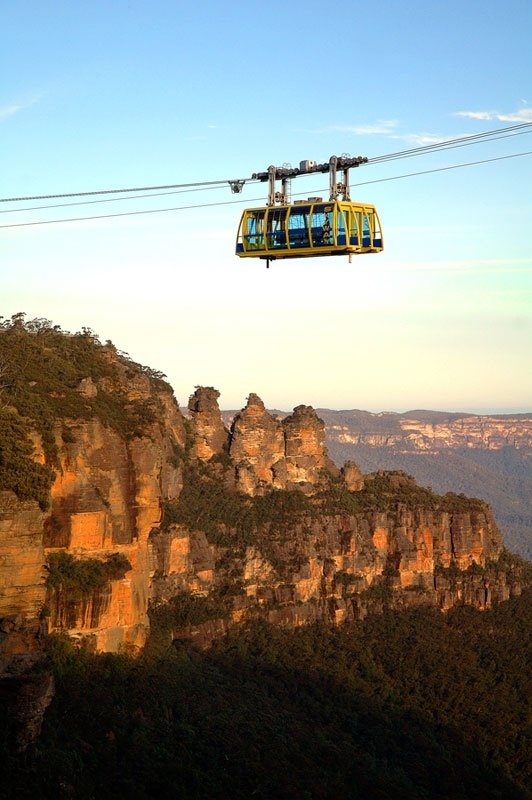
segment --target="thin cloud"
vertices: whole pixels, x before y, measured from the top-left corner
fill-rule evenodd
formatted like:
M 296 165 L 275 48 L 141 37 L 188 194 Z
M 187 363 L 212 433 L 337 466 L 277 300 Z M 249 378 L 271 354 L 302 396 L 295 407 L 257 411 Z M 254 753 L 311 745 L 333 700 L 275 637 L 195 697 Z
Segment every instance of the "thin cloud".
M 401 124 L 399 120 L 393 119 L 388 120 L 378 120 L 374 123 L 361 125 L 339 125 L 332 125 L 325 128 L 311 130 L 306 133 L 324 134 L 338 133 L 356 135 L 375 135 L 384 136 L 388 139 L 405 142 L 414 146 L 426 146 L 438 144 L 448 140 L 448 136 L 428 132 L 412 133 L 400 133 L 399 130 Z M 460 138 L 469 136 L 470 134 L 464 133 L 453 136 L 453 138 Z
M 331 126 L 328 130 L 349 133 L 357 135 L 389 135 L 392 131 L 396 129 L 399 124 L 397 120 L 380 120 L 375 123 L 367 125 L 343 125 Z
M 8 105 L 0 108 L 0 120 L 3 120 L 13 116 L 21 110 L 24 106 L 16 104 L 11 104 L 13 105 Z
M 299 130 L 296 132 L 302 132 L 321 135 L 321 134 L 342 133 L 357 135 L 390 135 L 391 132 L 396 129 L 399 124 L 398 120 L 378 120 L 374 123 L 368 124 L 343 124 L 331 125 L 326 127 L 307 130 Z
M 45 93 L 39 93 L 41 94 L 33 95 L 18 102 L 3 106 L 0 106 L 0 121 L 7 119 L 32 106 L 41 100 Z
M 527 106 L 512 113 L 502 113 L 493 110 L 485 111 L 464 111 L 454 112 L 454 116 L 458 116 L 481 121 L 496 121 L 516 123 L 523 123 L 532 122 L 532 107 Z
M 427 146 L 441 143 L 448 140 L 449 136 L 443 136 L 435 134 L 425 133 L 421 133 L 417 134 L 413 133 L 411 134 L 395 134 L 390 136 L 390 138 L 407 142 L 419 146 Z M 452 137 L 455 138 L 460 138 L 469 134 L 460 134 L 462 135 Z

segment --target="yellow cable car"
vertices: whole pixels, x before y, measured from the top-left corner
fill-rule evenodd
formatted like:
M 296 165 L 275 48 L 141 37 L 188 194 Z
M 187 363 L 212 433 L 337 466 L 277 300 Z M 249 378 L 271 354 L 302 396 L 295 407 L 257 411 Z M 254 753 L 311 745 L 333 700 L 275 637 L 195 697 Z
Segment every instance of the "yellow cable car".
M 320 198 L 310 198 L 306 201 L 297 201 L 292 204 L 269 206 L 245 210 L 242 215 L 237 236 L 236 255 L 243 257 L 258 257 L 270 260 L 299 257 L 345 255 L 380 252 L 384 248 L 379 216 L 374 206 L 343 200 L 324 201 Z
M 348 255 L 380 252 L 383 248 L 383 239 L 378 213 L 373 205 L 351 201 L 349 193 L 349 169 L 367 162 L 367 157 L 331 156 L 328 163 L 318 164 L 313 161 L 301 161 L 299 168 L 269 166 L 267 172 L 254 174 L 252 178 L 269 182 L 268 203 L 265 207 L 247 209 L 243 212 L 237 235 L 236 256 L 258 258 L 268 261 L 277 259 L 340 255 Z M 317 172 L 329 172 L 330 193 L 328 202 L 319 197 L 311 197 L 306 200 L 289 203 L 290 178 Z M 241 184 L 235 181 L 231 187 L 233 191 L 241 191 Z M 337 169 L 343 170 L 343 180 L 337 181 Z M 276 191 L 277 180 L 283 181 L 281 191 Z

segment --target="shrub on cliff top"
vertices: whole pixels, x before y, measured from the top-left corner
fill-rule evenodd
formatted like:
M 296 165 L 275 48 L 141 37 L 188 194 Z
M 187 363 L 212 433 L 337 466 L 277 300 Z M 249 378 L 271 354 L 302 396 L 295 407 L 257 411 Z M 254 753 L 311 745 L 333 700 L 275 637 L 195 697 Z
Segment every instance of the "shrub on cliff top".
M 53 433 L 53 424 L 57 419 L 97 417 L 104 425 L 112 427 L 126 438 L 143 435 L 145 428 L 156 420 L 156 396 L 148 402 L 132 402 L 127 398 L 123 368 L 127 366 L 132 375 L 147 375 L 155 388 L 170 391 L 170 387 L 161 379 L 163 375 L 133 362 L 124 354 L 120 355 L 110 341 L 103 346 L 92 330 L 85 328 L 74 334 L 63 331 L 48 320 L 40 319 L 25 321 L 23 314 L 16 314 L 11 319 L 0 322 L 0 405 L 14 407 L 41 435 L 47 462 L 53 464 L 57 458 L 57 450 Z M 79 391 L 81 381 L 87 377 L 95 381 L 106 379 L 105 388 L 100 386 L 93 396 Z
M 109 554 L 104 561 L 96 559 L 77 559 L 66 551 L 57 551 L 49 554 L 46 567 L 48 572 L 46 585 L 49 589 L 60 592 L 66 592 L 74 595 L 87 596 L 110 581 L 122 579 L 127 572 L 133 568 L 127 558 L 121 553 Z
M 28 427 L 24 420 L 13 410 L 0 408 L 0 490 L 10 490 L 15 492 L 20 499 L 32 499 L 38 502 L 42 510 L 46 510 L 49 504 L 49 494 L 54 475 L 52 469 L 47 465 L 36 463 L 32 457 L 33 447 L 28 437 Z
M 394 480 L 394 472 L 388 473 L 377 473 L 366 476 L 365 489 L 355 492 L 350 492 L 343 482 L 333 482 L 330 487 L 319 495 L 323 512 L 333 514 L 343 511 L 354 514 L 369 511 L 385 512 L 394 508 L 400 503 L 411 509 L 422 509 L 427 511 L 452 513 L 478 511 L 484 510 L 485 505 L 481 500 L 451 493 L 442 496 L 425 487 L 418 486 L 413 480 L 401 482 Z

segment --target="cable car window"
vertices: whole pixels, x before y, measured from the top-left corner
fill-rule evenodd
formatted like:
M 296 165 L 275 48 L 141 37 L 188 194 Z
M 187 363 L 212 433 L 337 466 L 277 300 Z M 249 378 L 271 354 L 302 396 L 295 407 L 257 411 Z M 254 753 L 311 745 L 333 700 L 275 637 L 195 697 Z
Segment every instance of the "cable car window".
M 346 229 L 344 212 L 338 209 L 337 216 L 337 245 L 346 245 Z
M 358 230 L 360 223 L 360 213 L 353 209 L 349 212 L 350 228 L 350 245 L 357 245 L 359 242 L 359 230 Z
M 289 248 L 307 248 L 310 246 L 308 226 L 310 206 L 296 206 L 291 208 L 288 222 Z
M 333 211 L 331 206 L 321 205 L 314 205 L 312 212 L 312 222 L 311 226 L 312 232 L 312 246 L 319 247 L 329 246 L 333 244 L 333 238 L 332 234 L 333 224 Z
M 371 239 L 370 226 L 367 212 L 363 212 L 363 218 L 362 243 L 364 247 L 369 247 L 371 243 Z
M 286 248 L 286 238 L 285 225 L 287 212 L 287 208 L 272 208 L 268 210 L 267 225 L 267 248 Z
M 264 235 L 263 231 L 264 227 L 264 210 L 251 211 L 247 219 L 247 232 L 245 236 L 245 250 L 252 250 L 264 249 Z

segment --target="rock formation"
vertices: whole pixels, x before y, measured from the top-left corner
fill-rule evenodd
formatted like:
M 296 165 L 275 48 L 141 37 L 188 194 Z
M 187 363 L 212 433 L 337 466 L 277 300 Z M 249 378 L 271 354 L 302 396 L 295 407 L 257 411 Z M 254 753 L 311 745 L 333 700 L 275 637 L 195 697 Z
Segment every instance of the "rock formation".
M 341 469 L 341 473 L 347 487 L 351 491 L 361 491 L 364 487 L 364 477 L 358 466 L 353 461 L 347 461 Z
M 283 427 L 285 435 L 286 449 L 287 479 L 289 484 L 319 484 L 323 470 L 336 471 L 332 463 L 328 458 L 325 446 L 325 433 L 324 424 L 311 406 L 299 405 L 294 409 L 293 413 L 283 420 Z
M 193 435 L 193 442 L 192 449 L 195 456 L 202 460 L 208 460 L 213 456 L 221 453 L 228 440 L 228 434 L 223 423 L 218 403 L 219 392 L 211 387 L 196 387 L 196 390 L 189 400 L 188 406 Z
M 256 394 L 251 393 L 244 409 L 235 416 L 232 427 L 229 452 L 232 459 L 237 466 L 239 487 L 245 494 L 254 494 L 261 481 L 265 487 L 284 488 L 286 483 L 285 444 L 283 429 L 280 422 L 267 412 L 261 399 Z
M 267 412 L 263 402 L 256 394 L 251 393 L 245 408 L 235 416 L 231 430 L 229 454 L 237 466 L 237 477 L 240 490 L 250 495 L 273 488 L 284 489 L 296 487 L 310 492 L 322 479 L 324 470 L 332 474 L 338 472 L 328 457 L 325 445 L 324 425 L 311 407 L 302 405 L 295 408 L 293 414 L 280 421 Z
M 85 335 L 64 340 L 47 332 L 46 346 L 75 347 L 78 360 L 92 359 L 85 375 L 79 372 L 63 387 L 40 389 L 54 411 L 27 424 L 33 401 L 25 386 L 12 398 L 27 397 L 25 417 L 13 406 L 0 414 L 11 450 L 21 475 L 18 498 L 12 472 L 0 461 L 0 673 L 3 691 L 19 698 L 14 737 L 22 749 L 34 738 L 52 690 L 50 673 L 43 666 L 42 640 L 47 630 L 64 631 L 100 650 L 138 649 L 145 643 L 150 623 L 149 613 L 181 596 L 209 599 L 209 608 L 219 608 L 202 626 L 186 626 L 189 635 L 209 637 L 254 613 L 274 621 L 294 625 L 318 618 L 334 621 L 359 617 L 384 605 L 426 602 L 446 608 L 459 601 L 484 607 L 520 591 L 521 577 L 495 565 L 503 549 L 500 534 L 485 503 L 454 496 L 440 497 L 417 486 L 404 472 L 363 476 L 355 464 L 347 463 L 341 474 L 327 457 L 323 422 L 311 407 L 300 405 L 281 422 L 267 412 L 261 399 L 253 393 L 227 433 L 218 405 L 218 390 L 198 386 L 189 401 L 189 421 L 184 418 L 166 382 Z M 48 465 L 55 471 L 47 496 L 42 492 Z M 62 403 L 65 410 L 58 414 L 55 403 Z M 175 621 L 174 634 L 184 626 Z M 26 346 L 41 342 L 30 338 Z

